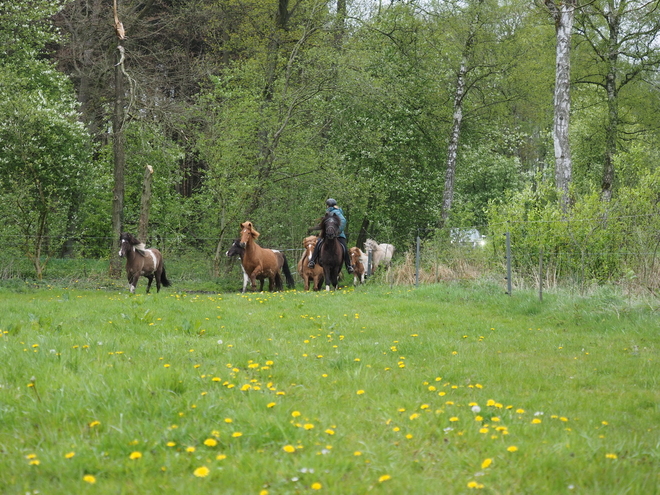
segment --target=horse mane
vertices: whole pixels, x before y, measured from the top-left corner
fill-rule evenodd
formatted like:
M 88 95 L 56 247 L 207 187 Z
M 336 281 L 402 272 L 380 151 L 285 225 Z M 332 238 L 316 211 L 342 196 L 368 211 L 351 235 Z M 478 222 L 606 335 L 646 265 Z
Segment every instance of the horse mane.
M 260 236 L 260 234 L 254 227 L 251 221 L 247 221 L 241 224 L 241 228 L 248 229 L 249 229 L 250 233 L 255 240 Z
M 371 239 L 367 239 L 364 243 L 365 250 L 370 251 L 375 251 L 379 250 L 379 245 L 375 240 Z

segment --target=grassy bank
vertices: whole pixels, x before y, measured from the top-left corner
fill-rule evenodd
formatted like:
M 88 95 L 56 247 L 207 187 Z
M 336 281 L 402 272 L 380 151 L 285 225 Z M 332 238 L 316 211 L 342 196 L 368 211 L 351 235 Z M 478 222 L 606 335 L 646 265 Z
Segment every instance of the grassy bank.
M 57 288 L 0 290 L 0 390 L 2 397 L 0 492 L 5 493 L 269 493 L 470 493 L 657 493 L 660 482 L 658 305 L 632 303 L 605 289 L 587 299 L 548 293 L 541 304 L 533 293 L 504 297 L 499 287 L 452 284 L 414 288 L 369 286 L 330 293 L 224 294 L 189 294 L 178 292 L 131 296 L 124 290 L 84 290 Z

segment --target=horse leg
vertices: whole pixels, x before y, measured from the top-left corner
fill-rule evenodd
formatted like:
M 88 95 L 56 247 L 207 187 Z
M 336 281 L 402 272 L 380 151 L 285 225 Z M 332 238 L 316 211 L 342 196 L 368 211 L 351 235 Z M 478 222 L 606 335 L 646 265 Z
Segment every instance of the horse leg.
M 146 293 L 148 294 L 154 278 L 154 277 L 153 273 L 152 275 L 145 275 L 148 280 L 148 284 L 147 286 Z
M 139 271 L 138 273 L 134 274 L 130 280 L 129 281 L 129 288 L 130 292 L 134 294 L 140 276 Z
M 159 293 L 161 286 L 161 271 L 160 269 L 155 272 L 155 277 L 157 289 L 157 293 Z

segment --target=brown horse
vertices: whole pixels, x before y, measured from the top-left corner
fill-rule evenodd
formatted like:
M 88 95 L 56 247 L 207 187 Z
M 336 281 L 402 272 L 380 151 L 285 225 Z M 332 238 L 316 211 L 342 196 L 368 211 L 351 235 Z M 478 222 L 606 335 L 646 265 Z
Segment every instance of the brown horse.
M 340 218 L 331 213 L 326 213 L 321 221 L 320 226 L 321 231 L 320 235 L 324 240 L 321 246 L 319 256 L 319 262 L 323 267 L 326 286 L 326 291 L 329 291 L 331 285 L 336 290 L 338 285 L 338 279 L 344 260 L 344 250 L 342 245 L 337 238 L 340 233 Z
M 308 264 L 318 240 L 318 236 L 308 236 L 303 241 L 303 245 L 305 250 L 298 264 L 298 272 L 301 276 L 304 282 L 304 289 L 309 291 L 310 281 L 314 291 L 319 291 L 324 281 L 323 269 L 324 268 L 317 264 L 314 268 L 309 268 Z
M 251 289 L 256 291 L 256 280 L 260 280 L 262 290 L 263 288 L 263 281 L 267 278 L 269 281 L 269 291 L 283 290 L 282 278 L 280 274 L 280 269 L 284 272 L 287 282 L 289 288 L 294 288 L 295 284 L 287 263 L 286 257 L 279 251 L 263 248 L 256 243 L 256 239 L 261 235 L 254 228 L 252 222 L 246 221 L 241 224 L 240 239 L 239 245 L 245 250 L 241 258 L 243 268 L 251 283 Z
M 283 253 L 277 250 L 272 250 L 276 255 L 280 264 L 280 268 L 284 273 L 287 280 L 287 284 L 291 289 L 295 285 L 286 258 Z M 226 253 L 227 257 L 237 256 L 242 260 L 245 250 L 240 244 L 240 238 L 238 238 L 233 241 L 232 245 Z M 245 270 L 241 263 L 241 269 L 243 273 L 243 287 L 242 292 L 246 293 L 247 284 L 251 281 Z M 259 292 L 263 291 L 264 282 L 267 277 L 261 275 L 256 277 L 260 282 L 260 287 Z
M 130 233 L 121 233 L 120 238 L 120 248 L 119 257 L 126 257 L 126 269 L 130 292 L 134 293 L 138 281 L 140 276 L 144 276 L 148 279 L 147 292 L 148 294 L 154 278 L 156 279 L 157 293 L 160 289 L 161 285 L 168 288 L 171 284 L 166 275 L 162 256 L 159 250 L 155 249 L 146 249 L 143 243 L 142 243 Z
M 353 247 L 349 249 L 349 255 L 351 263 L 354 268 L 354 286 L 365 282 L 365 266 L 362 261 L 364 254 L 358 247 Z

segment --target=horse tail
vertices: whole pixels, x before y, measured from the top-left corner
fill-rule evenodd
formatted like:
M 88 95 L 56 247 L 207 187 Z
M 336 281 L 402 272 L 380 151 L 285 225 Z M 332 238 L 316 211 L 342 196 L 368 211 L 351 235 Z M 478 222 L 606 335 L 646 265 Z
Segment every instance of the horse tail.
M 288 288 L 291 289 L 295 288 L 295 281 L 292 275 L 287 262 L 286 256 L 283 256 L 283 265 L 282 269 L 286 278 Z
M 171 285 L 171 281 L 167 279 L 166 274 L 165 268 L 164 264 L 162 265 L 161 282 L 162 286 L 166 287 L 170 287 Z
M 274 279 L 276 289 L 277 291 L 281 291 L 283 288 L 282 278 L 278 270 L 275 275 L 275 281 Z

